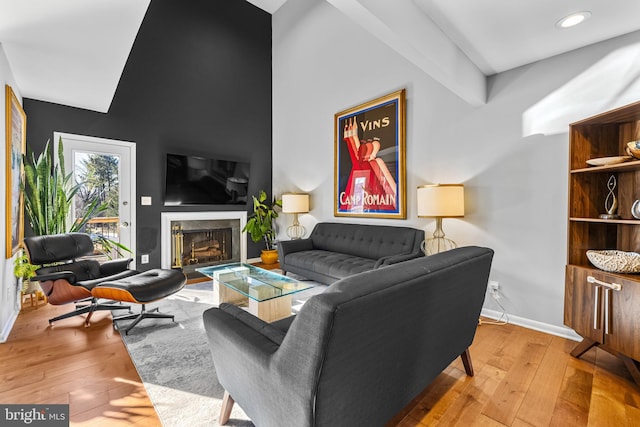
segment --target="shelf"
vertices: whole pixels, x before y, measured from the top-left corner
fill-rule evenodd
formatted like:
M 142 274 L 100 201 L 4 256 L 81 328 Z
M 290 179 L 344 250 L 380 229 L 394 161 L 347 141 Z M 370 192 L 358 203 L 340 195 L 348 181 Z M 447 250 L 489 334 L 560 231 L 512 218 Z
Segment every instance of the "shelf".
M 640 160 L 635 160 L 626 162 L 603 166 L 591 166 L 583 168 L 575 169 L 570 171 L 571 174 L 584 173 L 594 173 L 615 172 L 619 172 L 636 171 L 640 170 Z
M 579 222 L 597 223 L 608 224 L 615 224 L 636 225 L 640 225 L 640 220 L 634 219 L 607 219 L 595 218 L 573 217 L 568 218 L 570 221 Z
M 640 253 L 640 220 L 631 217 L 631 208 L 637 199 L 640 191 L 640 160 L 635 158 L 625 162 L 600 166 L 589 166 L 585 161 L 623 155 L 626 150 L 628 141 L 640 140 L 640 102 L 579 121 L 570 125 L 568 199 L 569 208 L 564 311 L 564 323 L 585 339 L 570 353 L 578 358 L 591 347 L 598 346 L 620 357 L 630 370 L 635 381 L 640 385 L 640 372 L 636 361 L 640 361 L 640 340 L 637 335 L 640 330 L 640 274 L 618 273 L 604 271 L 591 264 L 587 256 L 587 251 L 608 249 Z M 599 217 L 607 203 L 610 192 L 616 195 L 619 211 L 625 215 L 625 219 L 603 219 Z M 613 292 L 608 292 L 607 283 L 618 283 L 622 288 Z M 609 188 L 609 176 L 614 176 L 616 180 L 615 188 Z M 603 283 L 590 281 L 589 275 Z
M 636 281 L 640 281 L 640 273 L 618 273 L 605 271 L 597 268 L 591 264 L 586 265 L 582 264 L 567 264 L 567 266 L 572 267 L 576 267 L 589 270 L 597 273 L 604 274 L 611 276 L 618 277 L 621 279 Z

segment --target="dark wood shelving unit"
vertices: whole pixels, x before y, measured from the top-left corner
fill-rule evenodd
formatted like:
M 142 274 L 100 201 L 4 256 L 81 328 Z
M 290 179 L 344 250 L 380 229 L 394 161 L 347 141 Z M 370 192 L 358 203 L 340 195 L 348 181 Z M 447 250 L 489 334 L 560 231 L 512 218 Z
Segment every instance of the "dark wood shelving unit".
M 640 160 L 636 160 L 603 166 L 588 166 L 586 161 L 590 159 L 625 155 L 627 142 L 640 139 L 640 103 L 636 103 L 571 124 L 570 129 L 568 242 L 565 287 L 564 322 L 585 339 L 570 354 L 579 357 L 594 346 L 599 346 L 622 359 L 636 382 L 640 386 L 640 370 L 637 362 L 640 358 L 640 274 L 623 274 L 607 272 L 596 268 L 589 261 L 586 255 L 588 249 L 598 250 L 613 249 L 628 252 L 640 252 L 640 221 L 632 216 L 631 208 L 636 199 L 640 199 Z M 617 185 L 614 191 L 618 202 L 619 219 L 603 219 L 598 216 L 605 212 L 605 200 L 609 192 L 606 184 L 612 175 L 616 178 Z

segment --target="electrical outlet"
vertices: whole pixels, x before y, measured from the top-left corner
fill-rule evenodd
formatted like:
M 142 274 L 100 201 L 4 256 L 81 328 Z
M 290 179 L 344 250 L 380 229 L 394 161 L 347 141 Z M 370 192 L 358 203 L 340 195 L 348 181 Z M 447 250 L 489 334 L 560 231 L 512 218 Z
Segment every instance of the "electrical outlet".
M 488 288 L 493 291 L 495 291 L 499 290 L 499 282 L 491 280 L 488 283 Z
M 145 254 L 141 255 L 141 264 L 145 264 L 149 263 L 149 254 Z

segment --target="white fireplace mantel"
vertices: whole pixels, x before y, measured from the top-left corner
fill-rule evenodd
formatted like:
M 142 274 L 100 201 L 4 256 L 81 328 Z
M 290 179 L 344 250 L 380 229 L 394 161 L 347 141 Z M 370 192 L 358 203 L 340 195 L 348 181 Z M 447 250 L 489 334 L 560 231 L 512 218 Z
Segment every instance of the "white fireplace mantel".
M 161 268 L 171 269 L 171 239 L 172 235 L 171 230 L 171 221 L 177 221 L 204 220 L 234 220 L 236 219 L 240 221 L 240 230 L 244 229 L 247 219 L 247 211 L 202 211 L 200 212 L 165 212 L 161 213 Z M 246 262 L 247 258 L 247 251 L 246 232 L 241 232 L 240 239 L 240 250 L 241 262 Z

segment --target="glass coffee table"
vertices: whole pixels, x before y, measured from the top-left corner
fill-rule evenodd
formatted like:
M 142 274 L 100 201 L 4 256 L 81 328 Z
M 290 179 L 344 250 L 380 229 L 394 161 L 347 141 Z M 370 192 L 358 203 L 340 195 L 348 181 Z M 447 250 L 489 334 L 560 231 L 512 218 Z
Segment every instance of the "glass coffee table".
M 213 280 L 213 290 L 218 304 L 225 302 L 248 306 L 249 312 L 263 320 L 271 322 L 290 316 L 292 307 L 292 294 L 308 289 L 313 288 L 313 285 L 293 279 L 271 271 L 262 269 L 246 263 L 233 263 L 200 268 L 196 268 L 197 271 Z

